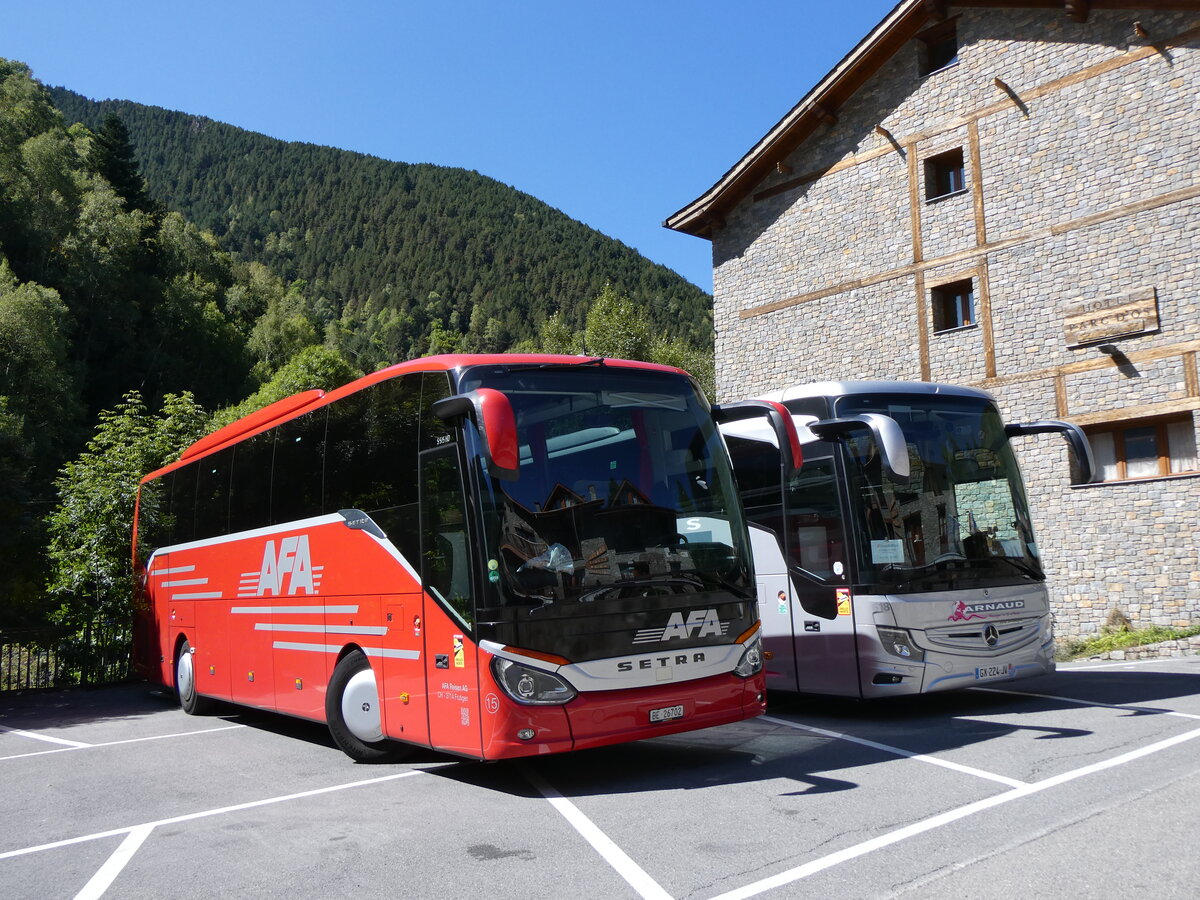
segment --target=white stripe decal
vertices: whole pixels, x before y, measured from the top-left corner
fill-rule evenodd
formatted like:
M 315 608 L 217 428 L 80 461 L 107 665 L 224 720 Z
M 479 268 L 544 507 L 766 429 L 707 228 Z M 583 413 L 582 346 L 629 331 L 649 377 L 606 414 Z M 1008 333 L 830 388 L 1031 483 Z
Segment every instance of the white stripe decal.
M 195 565 L 185 565 L 183 566 L 171 567 L 155 571 L 153 574 L 156 577 L 172 574 L 178 574 L 192 572 L 196 569 Z
M 159 587 L 171 587 L 186 586 L 203 585 L 208 583 L 209 578 L 196 578 L 194 579 L 181 579 L 161 582 Z
M 218 591 L 216 592 L 178 593 L 170 596 L 170 601 L 193 599 L 214 599 L 222 597 L 222 593 Z
M 153 830 L 154 825 L 145 825 L 131 829 L 117 849 L 75 897 L 75 900 L 97 900 L 103 895 Z
M 232 607 L 230 612 L 234 614 L 268 615 L 276 614 L 355 614 L 360 610 L 358 605 L 345 605 L 343 606 L 278 606 Z
M 274 649 L 293 650 L 313 652 L 332 653 L 338 653 L 341 649 L 342 645 L 338 644 L 322 644 L 280 641 L 275 641 L 272 645 Z
M 307 624 L 255 623 L 255 631 L 269 631 L 336 634 L 385 636 L 388 630 L 386 626 L 351 626 Z
M 385 658 L 406 659 L 415 660 L 420 658 L 420 651 L 392 649 L 371 647 L 362 647 L 362 650 L 369 656 L 376 656 Z
M 154 555 L 178 552 L 260 537 L 268 537 L 335 523 L 341 523 L 345 521 L 341 515 L 333 513 L 303 520 L 220 536 L 182 544 L 161 547 L 156 550 Z

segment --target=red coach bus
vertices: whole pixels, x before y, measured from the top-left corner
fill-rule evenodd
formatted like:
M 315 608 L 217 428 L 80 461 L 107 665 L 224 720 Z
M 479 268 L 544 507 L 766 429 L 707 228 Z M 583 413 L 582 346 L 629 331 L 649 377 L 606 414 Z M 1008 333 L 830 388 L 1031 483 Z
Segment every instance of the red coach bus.
M 686 372 L 643 363 L 564 356 L 436 356 L 396 365 L 329 392 L 299 393 L 205 437 L 141 484 L 134 556 L 142 591 L 136 656 L 142 673 L 175 689 L 185 712 L 200 713 L 218 699 L 327 723 L 336 744 L 357 761 L 392 759 L 408 743 L 484 760 L 592 747 L 737 721 L 764 711 L 760 631 L 747 535 L 726 451 L 706 402 Z M 763 414 L 762 403 L 725 412 L 730 418 Z M 791 418 L 766 409 L 774 424 L 790 429 Z

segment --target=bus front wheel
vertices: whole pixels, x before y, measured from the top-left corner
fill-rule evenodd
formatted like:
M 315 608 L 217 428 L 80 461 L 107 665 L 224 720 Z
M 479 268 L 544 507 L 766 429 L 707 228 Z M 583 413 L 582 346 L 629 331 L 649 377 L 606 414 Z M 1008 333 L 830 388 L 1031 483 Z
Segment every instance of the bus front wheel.
M 336 666 L 326 694 L 326 714 L 329 730 L 336 745 L 354 760 L 361 762 L 382 762 L 393 761 L 404 755 L 401 747 L 383 736 L 378 687 L 368 659 L 362 651 L 354 650 L 346 655 Z
M 212 711 L 215 705 L 214 701 L 197 693 L 192 650 L 188 641 L 184 640 L 179 649 L 175 669 L 175 686 L 180 705 L 185 713 L 191 715 L 202 715 Z

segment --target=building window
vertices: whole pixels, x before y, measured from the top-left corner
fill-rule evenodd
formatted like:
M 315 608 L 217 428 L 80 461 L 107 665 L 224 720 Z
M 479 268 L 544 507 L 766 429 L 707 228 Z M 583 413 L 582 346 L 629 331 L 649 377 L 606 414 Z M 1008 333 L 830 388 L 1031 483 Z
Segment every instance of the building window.
M 931 290 L 931 302 L 933 315 L 934 333 L 975 325 L 972 279 L 968 279 L 938 286 Z
M 920 76 L 925 76 L 949 67 L 958 63 L 958 44 L 955 20 L 952 19 L 927 30 L 918 35 Z
M 964 156 L 962 147 L 929 158 L 924 161 L 925 175 L 926 199 L 930 201 L 965 191 L 964 164 Z
M 1158 477 L 1200 472 L 1200 461 L 1197 456 L 1195 429 L 1191 413 L 1183 416 L 1102 426 L 1087 430 L 1100 480 L 1106 482 Z

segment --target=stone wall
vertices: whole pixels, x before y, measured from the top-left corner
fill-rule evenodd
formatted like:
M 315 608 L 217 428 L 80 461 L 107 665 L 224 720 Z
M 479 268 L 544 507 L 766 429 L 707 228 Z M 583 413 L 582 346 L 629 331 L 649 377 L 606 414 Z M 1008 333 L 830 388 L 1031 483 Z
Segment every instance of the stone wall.
M 729 215 L 713 238 L 718 390 L 723 400 L 739 399 L 796 382 L 847 379 L 919 379 L 969 384 L 992 391 L 1009 420 L 1062 417 L 1088 425 L 1169 413 L 1197 415 L 1200 393 L 1196 372 L 1200 335 L 1200 13 L 1092 12 L 1087 23 L 1073 23 L 1059 10 L 952 9 L 960 46 L 958 64 L 921 78 L 915 40 L 893 56 L 838 113 L 838 122 L 815 133 Z M 1023 437 L 1020 449 L 1061 635 L 1076 636 L 1096 631 L 1114 607 L 1139 624 L 1179 625 L 1200 619 L 1200 477 L 1185 476 L 1071 488 L 1063 442 L 1053 436 Z M 1145 334 L 1072 348 L 1064 332 L 1064 313 L 1083 301 L 1112 301 L 1132 292 L 1156 297 L 1160 327 Z M 973 281 L 976 317 L 973 327 L 934 332 L 929 290 L 963 278 Z M 963 147 L 967 191 L 927 203 L 922 162 L 930 156 Z M 1189 34 L 1182 43 L 1155 47 L 1133 32 L 1136 18 L 1155 40 Z

